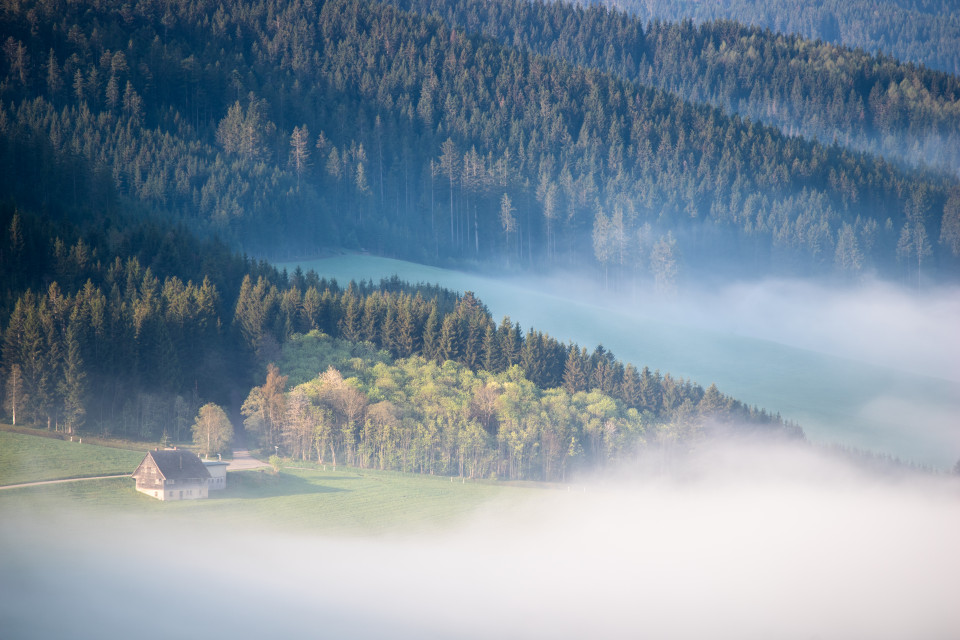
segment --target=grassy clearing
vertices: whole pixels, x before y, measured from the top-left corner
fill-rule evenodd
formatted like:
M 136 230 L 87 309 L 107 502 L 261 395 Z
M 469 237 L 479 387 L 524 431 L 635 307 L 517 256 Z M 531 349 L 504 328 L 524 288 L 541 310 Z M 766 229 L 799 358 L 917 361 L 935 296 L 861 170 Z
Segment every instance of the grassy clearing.
M 33 517 L 46 513 L 64 516 L 122 514 L 138 518 L 162 518 L 171 522 L 186 523 L 213 522 L 230 530 L 255 528 L 259 530 L 312 533 L 377 535 L 397 532 L 412 533 L 441 529 L 461 522 L 478 508 L 494 501 L 510 504 L 539 490 L 486 484 L 462 483 L 444 478 L 397 473 L 350 470 L 329 471 L 289 470 L 276 475 L 268 471 L 232 472 L 228 474 L 228 488 L 207 500 L 160 502 L 135 491 L 133 479 L 122 478 L 20 488 L 0 491 L 0 512 L 4 518 Z
M 215 492 L 206 501 L 160 502 L 135 491 L 133 479 L 123 478 L 9 489 L 0 492 L 0 517 L 14 519 L 46 514 L 60 516 L 121 514 L 136 518 L 156 518 L 186 524 L 212 521 L 222 527 L 343 534 L 375 535 L 398 532 L 411 533 L 440 529 L 461 522 L 478 508 L 492 502 L 510 504 L 541 490 L 495 484 L 462 482 L 458 479 L 340 467 L 337 471 L 310 468 L 284 469 L 278 476 L 270 471 L 229 472 L 227 490 Z M 4 485 L 74 475 L 91 476 L 131 472 L 142 457 L 140 453 L 0 432 L 0 479 Z
M 164 444 L 158 441 L 152 441 L 132 440 L 114 437 L 100 437 L 87 433 L 77 436 L 71 436 L 62 432 L 47 430 L 43 428 L 20 426 L 15 426 L 5 423 L 0 423 L 0 431 L 11 432 L 64 441 L 78 441 L 81 437 L 85 444 L 93 444 L 113 448 L 125 449 L 135 451 L 145 451 L 158 447 L 178 445 L 182 448 L 191 446 L 188 442 Z
M 0 431 L 0 485 L 4 485 L 76 477 L 91 477 L 132 472 L 143 457 L 145 449 L 137 451 L 107 447 L 93 444 L 74 442 L 4 431 Z
M 360 533 L 373 534 L 397 531 L 422 531 L 452 525 L 460 521 L 482 505 L 498 498 L 507 500 L 528 493 L 524 490 L 491 485 L 462 483 L 445 478 L 400 473 L 350 469 L 337 471 L 305 470 L 282 470 L 278 477 L 268 472 L 251 472 L 231 474 L 228 478 L 231 487 L 223 494 L 196 508 L 211 516 L 240 524 L 251 523 L 288 530 L 304 530 L 334 533 Z

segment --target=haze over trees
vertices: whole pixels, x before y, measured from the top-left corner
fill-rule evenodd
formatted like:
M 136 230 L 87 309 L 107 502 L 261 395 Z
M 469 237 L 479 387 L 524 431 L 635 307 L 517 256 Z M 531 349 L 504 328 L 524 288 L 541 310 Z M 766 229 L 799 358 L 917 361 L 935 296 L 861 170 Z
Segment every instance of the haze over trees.
M 362 248 L 431 263 L 506 262 L 523 267 L 590 269 L 610 285 L 664 279 L 650 259 L 655 245 L 672 241 L 679 274 L 728 270 L 736 274 L 880 274 L 912 283 L 926 276 L 955 277 L 957 266 L 947 204 L 958 179 L 853 151 L 868 148 L 898 158 L 955 166 L 957 79 L 879 58 L 733 25 L 649 25 L 608 10 L 524 3 L 451 4 L 447 14 L 426 17 L 374 2 L 337 0 L 323 3 L 181 5 L 65 6 L 63 16 L 44 4 L 24 3 L 2 14 L 8 39 L 3 82 L 4 186 L 27 211 L 47 207 L 110 207 L 110 192 L 251 252 L 304 251 L 319 244 Z M 906 227 L 920 250 L 904 253 L 900 241 Z M 922 191 L 923 210 L 907 215 Z M 812 142 L 797 133 L 839 144 Z M 409 3 L 428 14 L 429 4 Z
M 665 21 L 659 13 L 649 20 L 640 8 L 636 17 L 605 9 L 601 3 L 575 8 L 563 3 L 534 3 L 518 0 L 444 2 L 440 0 L 395 0 L 396 5 L 425 14 L 435 14 L 462 29 L 473 29 L 509 45 L 525 47 L 539 54 L 606 71 L 635 83 L 665 89 L 695 103 L 707 103 L 775 127 L 786 133 L 876 154 L 908 164 L 936 167 L 957 176 L 960 166 L 957 145 L 960 128 L 960 87 L 956 74 L 906 64 L 886 55 L 870 55 L 861 49 L 808 39 L 724 20 L 696 21 Z M 693 13 L 703 3 L 687 7 Z
M 345 289 L 310 272 L 288 274 L 223 253 L 215 260 L 220 245 L 184 239 L 178 261 L 157 250 L 157 238 L 180 238 L 171 230 L 129 228 L 126 239 L 141 249 L 123 262 L 106 244 L 87 246 L 81 238 L 68 248 L 59 238 L 47 239 L 48 251 L 26 257 L 28 263 L 43 266 L 38 272 L 16 272 L 24 289 L 13 301 L 2 349 L 7 406 L 21 421 L 63 431 L 179 441 L 190 438 L 207 454 L 221 451 L 233 433 L 222 410 L 209 400 L 226 405 L 234 390 L 254 387 L 243 404 L 247 429 L 265 444 L 281 447 L 290 455 L 322 457 L 327 454 L 359 465 L 361 427 L 368 420 L 381 427 L 398 414 L 412 415 L 407 398 L 427 392 L 423 386 L 441 384 L 431 378 L 405 383 L 404 396 L 392 395 L 392 410 L 374 390 L 354 388 L 350 374 L 355 368 L 415 367 L 432 374 L 447 367 L 463 380 L 490 379 L 523 387 L 531 399 L 553 398 L 607 406 L 609 415 L 632 423 L 631 450 L 643 443 L 640 432 L 681 439 L 695 436 L 703 421 L 737 420 L 769 431 L 798 436 L 800 430 L 777 417 L 689 381 L 619 362 L 600 345 L 592 352 L 504 319 L 497 325 L 481 302 L 469 293 L 462 296 L 431 286 L 406 284 L 394 279 L 379 283 L 352 283 Z M 492 404 L 502 394 L 493 386 L 486 391 L 482 463 L 470 473 L 553 477 L 558 458 L 539 471 L 524 469 L 522 459 L 510 471 L 494 460 L 500 423 L 532 420 L 538 404 L 494 420 Z M 313 396 L 286 388 L 289 375 L 300 385 L 332 366 L 327 373 L 327 406 Z M 31 289 L 43 273 L 60 273 L 73 292 L 64 292 L 56 279 L 40 294 Z M 42 246 L 43 225 L 28 224 L 22 229 L 26 246 Z M 406 444 L 391 441 L 382 466 L 410 468 L 396 462 Z M 309 349 L 334 344 L 340 356 L 309 356 Z M 192 280 L 208 269 L 220 275 L 224 293 L 206 275 L 199 286 Z M 268 365 L 266 381 L 258 385 L 256 370 L 276 360 L 285 370 Z M 422 464 L 422 470 L 453 473 L 448 458 L 441 466 Z M 158 269 L 140 267 L 139 255 Z M 348 374 L 342 384 L 335 381 L 341 369 Z M 446 413 L 447 425 L 462 426 Z M 576 437 L 586 428 L 580 420 Z
M 673 22 L 690 19 L 697 23 L 721 19 L 763 27 L 786 34 L 798 34 L 805 37 L 862 49 L 872 53 L 883 53 L 907 62 L 912 62 L 956 75 L 960 74 L 960 16 L 951 0 L 821 0 L 817 2 L 794 2 L 790 0 L 725 0 L 721 2 L 703 2 L 695 0 L 610 0 L 597 3 L 633 12 L 644 22 L 656 19 Z
M 956 76 L 829 44 L 725 22 L 650 23 L 609 8 L 511 1 L 358 0 L 166 3 L 54 3 L 24 0 L 0 11 L 0 305 L 4 407 L 13 420 L 59 430 L 185 441 L 199 424 L 198 444 L 211 451 L 223 446 L 210 406 L 242 407 L 250 433 L 293 456 L 436 473 L 556 479 L 573 466 L 594 467 L 655 441 L 687 441 L 706 425 L 733 420 L 777 433 L 796 434 L 797 427 L 708 387 L 619 361 L 599 345 L 591 351 L 505 319 L 496 321 L 473 295 L 393 281 L 340 285 L 311 273 L 282 273 L 247 256 L 305 254 L 323 247 L 360 249 L 442 265 L 587 272 L 610 290 L 671 292 L 683 281 L 720 276 L 812 275 L 854 281 L 868 273 L 915 286 L 960 276 L 960 181 L 957 176 L 960 87 Z M 349 355 L 301 363 L 310 349 Z

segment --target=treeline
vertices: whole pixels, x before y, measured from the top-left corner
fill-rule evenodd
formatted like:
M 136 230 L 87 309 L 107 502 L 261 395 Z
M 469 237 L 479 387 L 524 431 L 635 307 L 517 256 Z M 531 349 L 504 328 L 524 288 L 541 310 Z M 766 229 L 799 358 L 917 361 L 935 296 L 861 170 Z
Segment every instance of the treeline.
M 200 282 L 205 278 L 227 295 L 226 304 L 232 308 L 242 278 L 247 274 L 276 276 L 273 266 L 241 256 L 216 239 L 200 239 L 184 227 L 149 219 L 117 206 L 115 211 L 80 210 L 75 219 L 69 214 L 53 210 L 40 213 L 3 203 L 0 209 L 0 317 L 8 317 L 17 298 L 28 289 L 38 292 L 45 291 L 54 280 L 65 292 L 75 292 L 90 281 L 104 289 L 110 270 L 116 270 L 116 263 L 136 262 L 142 270 L 150 268 L 155 276 L 162 279 L 170 277 Z
M 271 355 L 265 360 L 276 361 L 280 354 L 270 350 L 299 334 L 315 331 L 353 343 L 367 343 L 397 359 L 418 355 L 439 365 L 451 361 L 477 372 L 502 373 L 517 365 L 532 384 L 541 389 L 563 388 L 570 394 L 597 390 L 622 402 L 627 407 L 668 419 L 689 413 L 704 398 L 705 390 L 695 383 L 622 363 L 600 345 L 591 352 L 575 344 L 561 342 L 533 328 L 525 332 L 507 317 L 496 324 L 485 307 L 469 292 L 458 298 L 452 308 L 424 295 L 415 288 L 390 279 L 378 286 L 352 284 L 340 293 L 334 284 L 327 284 L 322 292 L 312 285 L 303 292 L 296 285 L 282 291 L 262 278 L 255 283 L 246 277 L 238 299 L 235 320 L 251 348 Z M 780 419 L 721 395 L 730 417 L 747 422 L 781 423 Z M 289 280 L 298 282 L 297 274 Z
M 630 81 L 674 92 L 693 102 L 705 102 L 777 127 L 784 132 L 875 154 L 916 165 L 935 167 L 956 175 L 960 167 L 960 77 L 901 62 L 883 55 L 868 55 L 865 51 L 724 21 L 707 21 L 695 26 L 690 20 L 670 22 L 655 19 L 645 24 L 643 19 L 596 5 L 586 7 L 522 0 L 444 2 L 440 0 L 396 0 L 395 5 L 425 14 L 436 14 L 459 28 L 480 32 L 509 45 L 525 47 L 539 54 L 597 68 Z
M 64 294 L 55 281 L 40 296 L 29 290 L 17 300 L 4 334 L 3 357 L 6 375 L 6 401 L 14 421 L 46 423 L 47 427 L 76 434 L 89 422 L 98 434 L 119 433 L 146 438 L 171 428 L 175 439 L 196 410 L 182 393 L 185 379 L 208 381 L 215 372 L 206 365 L 205 359 L 219 354 L 218 294 L 208 280 L 199 285 L 172 277 L 162 282 L 132 259 L 124 264 L 118 259 L 106 273 L 107 295 L 90 281 L 75 294 Z
M 693 106 L 661 90 L 638 87 L 617 74 L 508 46 L 385 5 L 354 0 L 320 3 L 209 3 L 64 6 L 24 3 L 2 15 L 9 45 L 1 87 L 4 185 L 15 193 L 26 185 L 51 184 L 50 196 L 33 194 L 42 203 L 65 197 L 72 180 L 55 181 L 61 170 L 39 173 L 14 150 L 36 149 L 54 159 L 44 167 L 63 166 L 109 179 L 121 194 L 249 249 L 305 251 L 319 244 L 354 246 L 428 262 L 497 260 L 526 265 L 593 266 L 614 284 L 645 277 L 670 288 L 681 266 L 715 269 L 729 264 L 740 273 L 858 273 L 868 269 L 915 280 L 925 271 L 952 277 L 957 267 L 956 208 L 949 205 L 954 179 L 901 170 L 885 161 L 791 137 L 709 107 Z M 601 51 L 614 62 L 619 47 L 641 58 L 646 41 L 625 40 L 640 27 L 630 25 Z M 593 43 L 609 35 L 600 19 Z
M 318 330 L 353 344 L 353 357 L 369 357 L 379 349 L 396 358 L 420 357 L 438 365 L 451 361 L 473 372 L 502 374 L 517 366 L 538 389 L 563 388 L 572 398 L 579 393 L 599 392 L 653 420 L 681 422 L 700 411 L 705 397 L 717 402 L 731 420 L 777 426 L 782 420 L 688 381 L 621 363 L 600 346 L 591 352 L 532 329 L 526 332 L 506 318 L 496 325 L 486 308 L 470 293 L 460 296 L 432 285 L 410 285 L 395 278 L 378 283 L 351 283 L 345 290 L 312 272 L 288 274 L 232 256 L 210 266 L 224 284 L 218 287 L 209 276 L 185 281 L 174 272 L 196 273 L 188 260 L 175 265 L 158 246 L 133 247 L 127 259 L 110 253 L 108 245 L 88 245 L 81 237 L 69 246 L 58 237 L 49 238 L 45 257 L 30 257 L 24 247 L 39 245 L 34 232 L 43 225 L 22 225 L 18 212 L 13 212 L 0 256 L 6 283 L 22 283 L 20 290 L 7 289 L 14 302 L 3 331 L 2 362 L 5 407 L 15 421 L 44 424 L 52 429 L 180 440 L 200 405 L 213 400 L 225 405 L 238 402 L 258 365 L 280 360 L 282 346 L 298 335 Z M 159 272 L 142 265 L 136 254 L 151 256 Z M 157 236 L 130 233 L 123 237 L 145 243 Z M 24 272 L 22 264 L 43 265 L 44 272 Z M 236 285 L 237 267 L 244 267 L 243 279 Z M 202 251 L 206 246 L 195 242 L 192 247 Z
M 273 268 L 240 258 L 216 240 L 200 241 L 182 228 L 137 221 L 126 214 L 92 216 L 82 226 L 0 205 L 0 315 L 3 332 L 0 363 L 5 411 L 15 422 L 47 425 L 51 429 L 140 437 L 182 439 L 204 398 L 228 404 L 231 393 L 250 386 L 253 360 L 230 323 L 243 274 L 265 275 L 283 281 Z
M 786 34 L 799 34 L 806 37 L 863 49 L 872 53 L 884 53 L 904 61 L 960 75 L 960 17 L 952 0 L 821 0 L 817 2 L 795 2 L 791 0 L 725 0 L 721 2 L 703 2 L 695 0 L 603 0 L 583 4 L 604 4 L 634 13 L 644 22 L 656 20 L 675 22 L 690 18 L 697 23 L 722 19 L 768 28 Z
M 258 436 L 262 447 L 296 458 L 326 463 L 469 477 L 562 480 L 568 471 L 600 468 L 629 460 L 647 445 L 690 444 L 712 423 L 733 422 L 742 430 L 751 423 L 765 433 L 799 438 L 799 428 L 756 410 L 749 410 L 711 386 L 705 391 L 690 384 L 644 370 L 641 378 L 649 404 L 658 404 L 661 409 L 637 408 L 622 400 L 619 387 L 612 395 L 591 384 L 572 391 L 567 384 L 546 389 L 531 382 L 523 365 L 512 365 L 501 371 L 474 370 L 458 362 L 416 355 L 394 361 L 387 353 L 316 332 L 297 336 L 284 346 L 281 368 L 270 366 L 264 384 L 253 389 L 242 406 L 247 431 Z M 305 379 L 283 375 L 288 368 L 294 371 L 321 370 Z M 681 405 L 669 410 L 670 399 L 686 395 Z M 602 362 L 606 355 L 598 348 Z

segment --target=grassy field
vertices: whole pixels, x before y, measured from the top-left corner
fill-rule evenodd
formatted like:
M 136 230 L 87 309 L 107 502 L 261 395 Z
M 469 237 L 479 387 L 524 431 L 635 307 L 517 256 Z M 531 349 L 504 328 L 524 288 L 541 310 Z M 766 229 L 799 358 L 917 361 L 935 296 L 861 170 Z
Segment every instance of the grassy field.
M 357 469 L 330 470 L 301 468 L 282 470 L 278 476 L 270 471 L 229 472 L 227 490 L 212 492 L 209 500 L 160 502 L 135 491 L 133 479 L 123 478 L 9 489 L 0 492 L 0 517 L 10 519 L 48 514 L 93 516 L 120 513 L 140 518 L 161 517 L 179 522 L 212 521 L 231 528 L 255 528 L 326 533 L 375 534 L 400 531 L 417 532 L 455 525 L 479 507 L 495 500 L 507 503 L 541 490 L 484 483 L 462 483 L 459 479 Z M 142 456 L 138 453 L 17 434 L 0 432 L 0 477 L 3 485 L 73 475 L 93 476 L 132 471 Z
M 132 472 L 143 457 L 143 452 L 93 445 L 4 431 L 0 431 L 0 485 L 6 485 L 75 477 L 91 477 Z

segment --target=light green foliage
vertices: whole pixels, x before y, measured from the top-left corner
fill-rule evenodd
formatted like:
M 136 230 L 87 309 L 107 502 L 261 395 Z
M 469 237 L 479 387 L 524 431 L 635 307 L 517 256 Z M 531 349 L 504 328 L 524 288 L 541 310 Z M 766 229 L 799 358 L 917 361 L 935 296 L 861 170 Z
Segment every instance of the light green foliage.
M 495 477 L 556 480 L 564 478 L 572 463 L 587 468 L 626 458 L 645 445 L 646 419 L 638 411 L 599 391 L 568 393 L 562 389 L 543 390 L 534 385 L 517 364 L 501 373 L 479 372 L 449 360 L 441 364 L 416 356 L 391 362 L 349 356 L 347 344 L 316 333 L 290 341 L 284 349 L 286 363 L 310 362 L 314 369 L 327 363 L 327 371 L 285 392 L 281 436 L 266 445 L 282 443 L 282 452 L 300 459 L 367 468 L 390 469 L 476 478 Z M 252 391 L 244 407 L 257 403 L 258 387 Z
M 208 403 L 201 408 L 193 426 L 193 441 L 205 455 L 220 453 L 225 453 L 233 437 L 233 426 L 221 407 L 212 403 Z
M 132 473 L 145 454 L 140 452 L 81 443 L 62 440 L 0 431 L 0 485 L 4 485 L 76 477 L 91 477 L 124 473 Z

